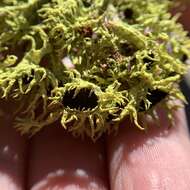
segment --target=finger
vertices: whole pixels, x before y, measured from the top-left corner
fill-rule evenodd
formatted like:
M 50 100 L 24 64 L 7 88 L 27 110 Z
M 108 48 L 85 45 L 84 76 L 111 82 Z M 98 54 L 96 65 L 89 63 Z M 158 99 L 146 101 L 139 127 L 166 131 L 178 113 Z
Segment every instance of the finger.
M 25 188 L 25 177 L 26 161 L 25 163 L 26 157 L 26 142 L 23 136 L 22 138 L 19 133 L 13 128 L 11 120 L 13 120 L 12 119 L 8 112 L 0 110 L 0 189 L 3 190 L 21 190 Z M 8 104 L 4 104 L 3 106 L 2 102 L 0 108 L 4 106 L 9 107 L 9 111 L 10 113 L 10 108 Z
M 190 155 L 190 143 L 187 131 L 186 120 L 183 109 L 176 111 L 175 127 L 168 128 L 169 125 L 166 119 L 166 115 L 163 111 L 159 112 L 160 123 L 161 127 L 156 127 L 154 122 L 149 122 L 149 129 L 146 133 L 135 129 L 135 128 L 132 124 L 126 123 L 122 125 L 117 137 L 110 137 L 108 140 L 108 153 L 110 172 L 111 190 L 140 190 L 165 189 L 186 190 L 190 189 L 190 169 L 189 165 Z
M 58 189 L 74 190 L 77 189 L 102 190 L 108 188 L 108 176 L 106 172 L 105 155 L 104 143 L 102 139 L 97 143 L 93 143 L 91 139 L 87 139 L 83 140 L 74 138 L 64 132 L 64 129 L 54 123 L 54 126 L 49 127 L 42 132 L 38 134 L 32 139 L 30 153 L 30 162 L 29 183 L 29 187 L 33 190 Z
M 185 29 L 190 31 L 189 19 L 190 17 L 190 1 L 188 0 L 184 0 L 186 1 L 180 2 L 181 3 L 179 7 L 177 7 L 171 11 L 173 12 L 171 13 L 175 14 L 180 12 L 181 16 L 180 15 L 179 22 L 181 22 L 182 23 Z

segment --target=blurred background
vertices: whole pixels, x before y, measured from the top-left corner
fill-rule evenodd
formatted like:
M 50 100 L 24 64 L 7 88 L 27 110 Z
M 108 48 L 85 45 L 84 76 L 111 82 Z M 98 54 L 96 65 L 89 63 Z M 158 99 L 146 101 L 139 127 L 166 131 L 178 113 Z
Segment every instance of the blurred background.
M 180 4 L 176 9 L 172 10 L 172 13 L 175 14 L 177 12 L 181 12 L 181 17 L 179 18 L 179 22 L 181 22 L 184 26 L 184 28 L 189 32 L 188 34 L 190 38 L 190 1 L 190 0 L 181 0 Z M 189 130 L 190 132 L 190 69 L 187 75 L 186 75 L 181 83 L 181 88 L 189 104 L 189 105 L 186 105 L 186 112 L 189 126 Z

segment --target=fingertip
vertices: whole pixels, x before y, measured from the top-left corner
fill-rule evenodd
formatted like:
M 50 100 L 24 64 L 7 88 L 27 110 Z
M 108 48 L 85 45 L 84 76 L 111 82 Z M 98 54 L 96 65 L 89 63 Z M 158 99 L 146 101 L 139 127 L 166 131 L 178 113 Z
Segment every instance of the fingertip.
M 129 122 L 124 124 L 121 127 L 117 136 L 108 138 L 108 153 L 110 172 L 111 189 L 115 190 L 130 189 L 137 190 L 167 189 L 186 190 L 190 189 L 188 181 L 190 178 L 190 168 L 187 166 L 190 159 L 190 142 L 187 133 L 187 129 L 184 130 L 186 124 L 183 110 L 178 110 L 174 115 L 176 114 L 175 121 L 175 126 L 169 128 L 169 123 L 167 122 L 165 112 L 159 112 L 160 121 L 161 127 L 156 126 L 153 121 L 149 123 L 149 129 L 146 133 L 142 131 L 137 130 L 133 124 Z
M 30 189 L 35 190 L 54 189 L 54 188 L 78 190 L 83 189 L 90 189 L 94 190 L 98 189 L 102 190 L 107 189 L 108 182 L 105 159 L 104 144 L 103 139 L 96 143 L 93 143 L 91 139 L 86 139 L 82 140 L 79 138 L 73 138 L 70 134 L 66 133 L 62 127 L 57 123 L 48 127 L 38 134 L 32 139 L 30 152 L 30 162 L 29 183 L 28 185 Z
M 89 176 L 80 176 L 76 175 L 76 171 L 71 172 L 71 171 L 68 173 L 56 174 L 60 172 L 61 171 L 56 171 L 49 174 L 48 175 L 48 176 L 34 185 L 31 189 L 32 190 L 38 190 L 51 189 L 55 189 L 74 190 L 82 190 L 86 189 L 93 190 L 106 190 L 105 184 L 101 183 L 103 182 L 97 178 L 93 178 Z
M 6 117 L 0 117 L 0 170 L 0 189 L 3 190 L 20 190 L 25 188 L 26 167 L 27 147 L 26 139 L 19 134 L 13 127 L 12 121 L 11 117 L 7 114 Z

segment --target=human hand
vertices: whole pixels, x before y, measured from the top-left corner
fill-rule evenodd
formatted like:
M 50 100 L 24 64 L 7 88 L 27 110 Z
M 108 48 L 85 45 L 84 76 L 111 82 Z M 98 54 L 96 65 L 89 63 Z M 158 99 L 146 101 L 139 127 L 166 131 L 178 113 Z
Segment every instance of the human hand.
M 95 143 L 87 138 L 83 140 L 74 138 L 65 132 L 63 128 L 57 123 L 47 127 L 35 136 L 30 139 L 21 136 L 13 127 L 12 117 L 9 114 L 11 107 L 6 104 L 1 107 L 7 107 L 6 115 L 0 118 L 0 190 L 62 190 L 109 190 L 107 189 L 115 190 L 190 190 L 190 142 L 185 115 L 183 109 L 178 110 L 175 114 L 175 124 L 172 128 L 168 128 L 169 124 L 166 119 L 165 113 L 160 110 L 159 115 L 161 127 L 157 127 L 154 121 L 149 120 L 149 128 L 147 132 L 141 131 L 135 128 L 133 124 L 128 121 L 122 124 L 117 135 L 105 136 Z M 187 10 L 184 14 L 188 14 Z
M 105 190 L 109 189 L 116 190 L 154 190 L 152 189 L 169 190 L 190 190 L 190 169 L 189 165 L 190 157 L 190 143 L 184 110 L 180 109 L 174 113 L 174 117 L 175 125 L 170 129 L 166 117 L 165 112 L 160 110 L 158 112 L 161 127 L 156 126 L 155 122 L 151 120 L 148 121 L 149 128 L 147 132 L 139 131 L 130 121 L 125 121 L 122 125 L 117 135 L 105 136 L 100 139 L 95 143 L 88 139 L 73 138 L 69 133 L 68 135 L 58 123 L 56 123 L 46 128 L 28 140 L 13 129 L 11 118 L 8 113 L 10 107 L 6 113 L 6 117 L 0 119 L 1 126 L 0 131 L 0 190 L 22 190 L 26 189 L 37 190 L 58 190 L 62 189 L 67 190 L 74 189 Z

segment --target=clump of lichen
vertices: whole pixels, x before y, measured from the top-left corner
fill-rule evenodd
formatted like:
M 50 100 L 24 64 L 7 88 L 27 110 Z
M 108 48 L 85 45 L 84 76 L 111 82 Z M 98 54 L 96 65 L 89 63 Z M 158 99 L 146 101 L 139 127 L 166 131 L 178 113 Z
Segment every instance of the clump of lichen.
M 5 99 L 12 99 L 20 102 L 19 113 L 16 119 L 16 127 L 24 133 L 34 134 L 47 125 L 59 119 L 63 127 L 75 135 L 87 135 L 95 139 L 103 133 L 117 128 L 118 124 L 128 115 L 133 120 L 137 127 L 144 129 L 138 122 L 138 114 L 151 113 L 152 107 L 161 100 L 178 99 L 184 99 L 178 87 L 179 82 L 186 71 L 186 63 L 189 58 L 190 46 L 190 41 L 182 26 L 176 22 L 177 16 L 172 17 L 168 11 L 172 3 L 168 0 L 63 0 L 3 0 L 0 4 L 0 98 Z

